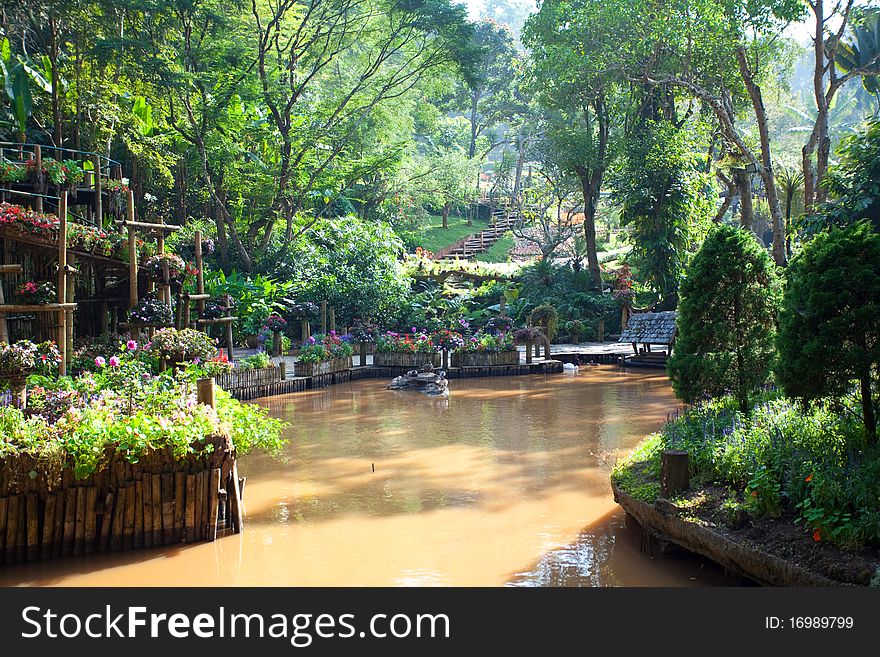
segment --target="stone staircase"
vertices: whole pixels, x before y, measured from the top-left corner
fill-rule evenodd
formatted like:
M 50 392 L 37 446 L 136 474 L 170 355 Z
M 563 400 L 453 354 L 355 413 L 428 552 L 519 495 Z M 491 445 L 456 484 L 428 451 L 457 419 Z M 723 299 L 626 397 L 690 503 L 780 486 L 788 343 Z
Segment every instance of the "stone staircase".
M 497 208 L 493 210 L 490 226 L 479 233 L 466 237 L 438 253 L 437 257 L 449 259 L 469 259 L 487 250 L 507 232 L 519 223 L 521 219 L 519 213 L 515 211 L 507 211 L 503 208 Z

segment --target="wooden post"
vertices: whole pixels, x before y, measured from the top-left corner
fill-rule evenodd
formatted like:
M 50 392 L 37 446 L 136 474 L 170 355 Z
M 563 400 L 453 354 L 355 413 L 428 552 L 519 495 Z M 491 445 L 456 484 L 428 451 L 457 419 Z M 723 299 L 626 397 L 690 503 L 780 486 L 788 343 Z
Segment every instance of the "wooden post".
M 677 493 L 686 490 L 689 486 L 689 456 L 686 451 L 672 450 L 664 450 L 661 455 L 661 496 L 668 499 Z
M 367 362 L 367 342 L 360 342 L 359 357 L 359 363 L 361 367 L 366 366 Z
M 335 332 L 336 328 L 335 308 L 330 306 L 329 313 L 329 325 L 330 331 Z
M 281 356 L 282 333 L 278 331 L 273 331 L 273 339 L 272 356 Z
M 57 493 L 50 493 L 46 498 L 40 556 L 43 560 L 52 557 L 52 544 L 57 498 Z M 3 516 L 5 513 L 5 508 L 0 508 L 0 526 L 4 521 Z M 4 503 L 6 499 L 0 499 L 0 504 Z M 2 544 L 0 544 L 0 552 L 2 552 Z M 0 543 L 2 543 L 2 537 L 0 537 Z
M 202 252 L 202 239 L 200 231 L 195 231 L 195 265 L 197 269 L 196 279 L 198 296 L 204 294 L 203 255 Z M 198 314 L 200 318 L 204 315 L 205 307 L 205 302 L 203 298 L 199 298 L 197 302 Z M 189 317 L 187 314 L 186 321 L 189 322 Z
M 76 487 L 76 494 L 75 520 L 74 533 L 74 541 L 73 554 L 77 555 L 82 554 L 84 550 L 85 534 L 86 487 Z
M 499 303 L 499 313 L 501 316 L 505 316 L 506 302 L 506 298 L 503 294 L 500 298 Z
M 533 361 L 533 345 L 532 341 L 527 341 L 525 347 L 526 363 L 530 365 Z
M 72 362 L 74 339 L 74 320 L 73 312 L 69 310 L 65 312 L 66 322 L 66 340 L 65 373 L 70 366 Z M 74 272 L 68 272 L 67 277 L 67 289 L 66 291 L 67 297 L 66 303 L 74 303 L 75 293 Z M 76 271 L 76 262 L 74 257 L 73 262 L 74 271 Z
M 153 525 L 152 502 L 152 475 L 149 473 L 144 473 L 142 478 L 143 494 L 143 525 L 144 529 L 143 536 L 143 545 L 148 548 L 153 546 Z
M 327 333 L 327 302 L 322 300 L 321 305 L 321 333 L 326 336 Z
M 166 473 L 162 475 L 161 495 L 162 493 L 162 543 L 167 545 L 173 543 L 174 539 L 174 473 Z
M 127 224 L 129 255 L 129 310 L 138 305 L 138 262 L 135 227 Z M 126 212 L 128 222 L 134 222 L 134 200 L 133 193 L 130 189 L 127 195 Z
M 0 563 L 3 562 L 5 554 L 6 532 L 7 513 L 8 503 L 8 498 L 4 497 L 0 497 Z
M 10 495 L 7 499 L 6 539 L 6 546 L 5 563 L 10 564 L 14 563 L 16 558 L 16 548 L 18 536 L 19 508 L 19 495 Z
M 86 554 L 94 553 L 96 546 L 96 515 L 97 493 L 97 487 L 93 486 L 86 489 L 86 499 L 84 535 L 84 550 Z
M 605 320 L 599 320 L 598 325 L 598 342 L 604 342 L 605 326 Z
M 72 555 L 74 544 L 76 509 L 76 488 L 70 487 L 65 490 L 65 499 L 63 525 L 62 546 L 62 555 Z
M 207 538 L 210 542 L 216 540 L 217 534 L 218 512 L 219 495 L 221 472 L 219 468 L 215 468 L 211 470 L 209 488 L 209 507 L 207 533 Z
M 243 511 L 241 505 L 241 499 L 237 466 L 237 462 L 233 466 L 231 474 L 231 487 L 229 487 L 229 499 L 230 499 L 234 533 L 242 533 L 243 529 Z
M 175 472 L 175 492 L 174 515 L 174 539 L 175 543 L 183 541 L 185 534 L 185 508 L 186 476 L 185 472 Z
M 192 543 L 195 539 L 195 496 L 196 488 L 195 475 L 190 474 L 186 476 L 185 524 L 185 542 Z
M 152 542 L 152 546 L 158 546 L 162 544 L 162 499 L 161 495 L 162 481 L 162 476 L 155 473 L 152 477 L 151 487 L 152 501 Z
M 38 175 L 42 175 L 42 153 L 40 144 L 34 147 L 34 158 Z M 43 199 L 41 195 L 35 197 L 35 207 L 36 211 L 42 213 L 43 211 Z M 36 190 L 38 194 L 42 194 L 43 190 L 42 187 Z
M 94 206 L 95 216 L 95 223 L 99 228 L 103 226 L 102 186 L 101 173 L 101 160 L 100 155 L 95 155 L 93 160 L 94 168 L 94 178 L 95 200 Z
M 28 494 L 26 497 L 26 559 L 29 561 L 36 561 L 39 557 L 40 553 L 39 528 L 39 514 L 38 499 L 35 494 Z
M 303 319 L 301 322 L 301 340 L 304 344 L 308 340 L 309 336 L 309 325 L 307 320 Z
M 214 408 L 216 407 L 215 380 L 214 378 L 205 378 L 197 380 L 197 400 L 199 404 L 203 404 Z
M 226 332 L 227 356 L 229 361 L 232 362 L 234 361 L 233 329 L 232 321 L 225 322 Z
M 105 499 L 98 549 L 102 551 L 108 550 L 110 545 L 110 536 L 113 516 L 115 496 L 113 492 L 107 492 Z
M 59 202 L 59 209 L 58 214 L 59 224 L 58 247 L 58 287 L 57 291 L 58 303 L 62 304 L 67 302 L 67 247 L 66 243 L 67 237 L 67 192 L 62 192 Z M 59 310 L 57 316 L 59 325 L 57 342 L 61 358 L 59 373 L 62 377 L 66 374 L 68 361 L 67 352 L 67 311 Z

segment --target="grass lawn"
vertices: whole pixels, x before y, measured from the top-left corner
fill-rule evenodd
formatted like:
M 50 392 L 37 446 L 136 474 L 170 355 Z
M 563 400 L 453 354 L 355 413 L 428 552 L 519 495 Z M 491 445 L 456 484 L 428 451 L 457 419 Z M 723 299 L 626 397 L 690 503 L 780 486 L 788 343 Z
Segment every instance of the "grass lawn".
M 466 218 L 450 215 L 448 221 L 449 228 L 442 228 L 442 217 L 438 215 L 432 215 L 420 231 L 420 237 L 418 245 L 432 252 L 436 252 L 469 235 L 478 233 L 487 227 L 487 221 L 475 220 L 473 225 L 468 226 Z
M 475 256 L 477 261 L 496 263 L 503 263 L 508 262 L 509 252 L 514 246 L 514 238 L 512 233 L 508 232 L 484 252 Z

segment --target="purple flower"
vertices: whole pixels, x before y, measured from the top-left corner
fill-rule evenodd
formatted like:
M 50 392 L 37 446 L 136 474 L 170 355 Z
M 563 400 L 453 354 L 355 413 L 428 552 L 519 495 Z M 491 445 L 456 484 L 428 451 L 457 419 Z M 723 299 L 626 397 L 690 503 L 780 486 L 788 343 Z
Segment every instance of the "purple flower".
M 411 331 L 412 333 L 416 333 L 417 332 L 417 328 L 413 326 L 412 328 L 411 326 Z
M 106 361 L 104 357 L 100 356 L 97 356 L 94 361 L 96 366 L 100 368 L 104 367 L 106 365 Z
M 138 346 L 138 343 L 134 340 L 129 340 L 127 343 L 127 347 L 129 351 L 133 351 L 137 350 Z
M 110 366 L 115 368 L 120 366 L 120 359 L 116 356 L 112 356 L 109 360 L 109 364 Z
M 192 362 L 196 365 L 200 364 L 201 360 L 201 358 L 197 357 L 195 357 Z

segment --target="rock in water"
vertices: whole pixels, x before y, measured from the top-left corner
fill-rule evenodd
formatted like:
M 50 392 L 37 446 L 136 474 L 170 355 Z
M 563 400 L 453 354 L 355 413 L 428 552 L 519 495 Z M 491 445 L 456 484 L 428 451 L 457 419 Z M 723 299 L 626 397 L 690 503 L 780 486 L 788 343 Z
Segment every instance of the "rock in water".
M 418 372 L 413 370 L 404 375 L 395 377 L 388 385 L 386 389 L 397 390 L 412 390 L 420 392 L 429 396 L 447 398 L 449 394 L 448 386 L 448 382 L 445 371 L 441 370 L 422 372 Z

